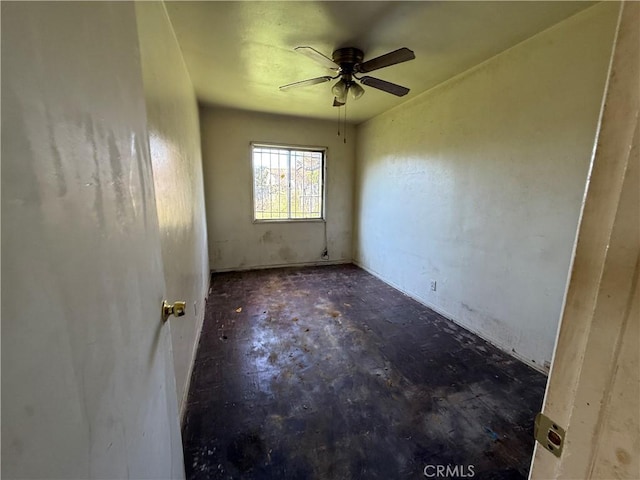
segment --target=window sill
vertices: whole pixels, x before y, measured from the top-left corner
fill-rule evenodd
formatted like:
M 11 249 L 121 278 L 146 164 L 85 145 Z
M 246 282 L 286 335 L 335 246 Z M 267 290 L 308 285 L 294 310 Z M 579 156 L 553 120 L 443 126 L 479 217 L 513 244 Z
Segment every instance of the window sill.
M 271 223 L 326 223 L 326 219 L 322 218 L 316 219 L 254 219 L 252 223 L 254 224 Z

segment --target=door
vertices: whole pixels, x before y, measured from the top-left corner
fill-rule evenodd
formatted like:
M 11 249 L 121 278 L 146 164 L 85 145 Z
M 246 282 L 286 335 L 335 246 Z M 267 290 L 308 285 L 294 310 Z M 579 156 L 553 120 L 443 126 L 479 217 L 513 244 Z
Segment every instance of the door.
M 534 479 L 569 478 L 640 478 L 640 422 L 640 327 L 638 277 L 640 270 L 640 164 L 638 118 L 640 110 L 640 2 L 625 2 L 622 7 L 593 161 L 578 234 L 574 261 L 542 413 L 566 431 L 563 450 L 558 458 L 537 444 L 530 476 Z
M 8 478 L 179 478 L 184 477 L 169 329 L 159 314 L 165 286 L 146 125 L 145 109 L 134 5 L 126 2 L 2 2 L 2 476 Z

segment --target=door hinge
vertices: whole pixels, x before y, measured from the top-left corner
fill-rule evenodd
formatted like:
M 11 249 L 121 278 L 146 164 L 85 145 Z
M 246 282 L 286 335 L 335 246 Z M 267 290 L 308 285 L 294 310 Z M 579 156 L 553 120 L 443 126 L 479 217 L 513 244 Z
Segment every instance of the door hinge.
M 552 453 L 557 457 L 560 457 L 563 449 L 565 434 L 565 430 L 547 416 L 542 413 L 538 413 L 535 418 L 534 427 L 534 437 L 543 447 Z

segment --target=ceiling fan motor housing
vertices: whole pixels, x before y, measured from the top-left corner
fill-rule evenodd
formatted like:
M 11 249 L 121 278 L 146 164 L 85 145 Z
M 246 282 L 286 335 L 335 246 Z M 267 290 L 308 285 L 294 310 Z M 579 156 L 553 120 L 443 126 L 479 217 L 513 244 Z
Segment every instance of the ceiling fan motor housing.
M 355 72 L 354 66 L 363 62 L 364 54 L 362 50 L 352 47 L 348 47 L 335 50 L 332 56 L 333 61 L 340 66 L 340 73 L 350 75 Z

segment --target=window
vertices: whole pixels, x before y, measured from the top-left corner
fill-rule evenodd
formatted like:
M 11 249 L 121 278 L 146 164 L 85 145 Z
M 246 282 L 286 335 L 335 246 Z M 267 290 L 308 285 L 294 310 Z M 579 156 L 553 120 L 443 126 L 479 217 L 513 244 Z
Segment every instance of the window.
M 253 208 L 255 221 L 267 221 L 274 220 L 289 221 L 314 219 L 319 220 L 323 219 L 325 149 L 252 144 L 253 184 L 254 199 Z

